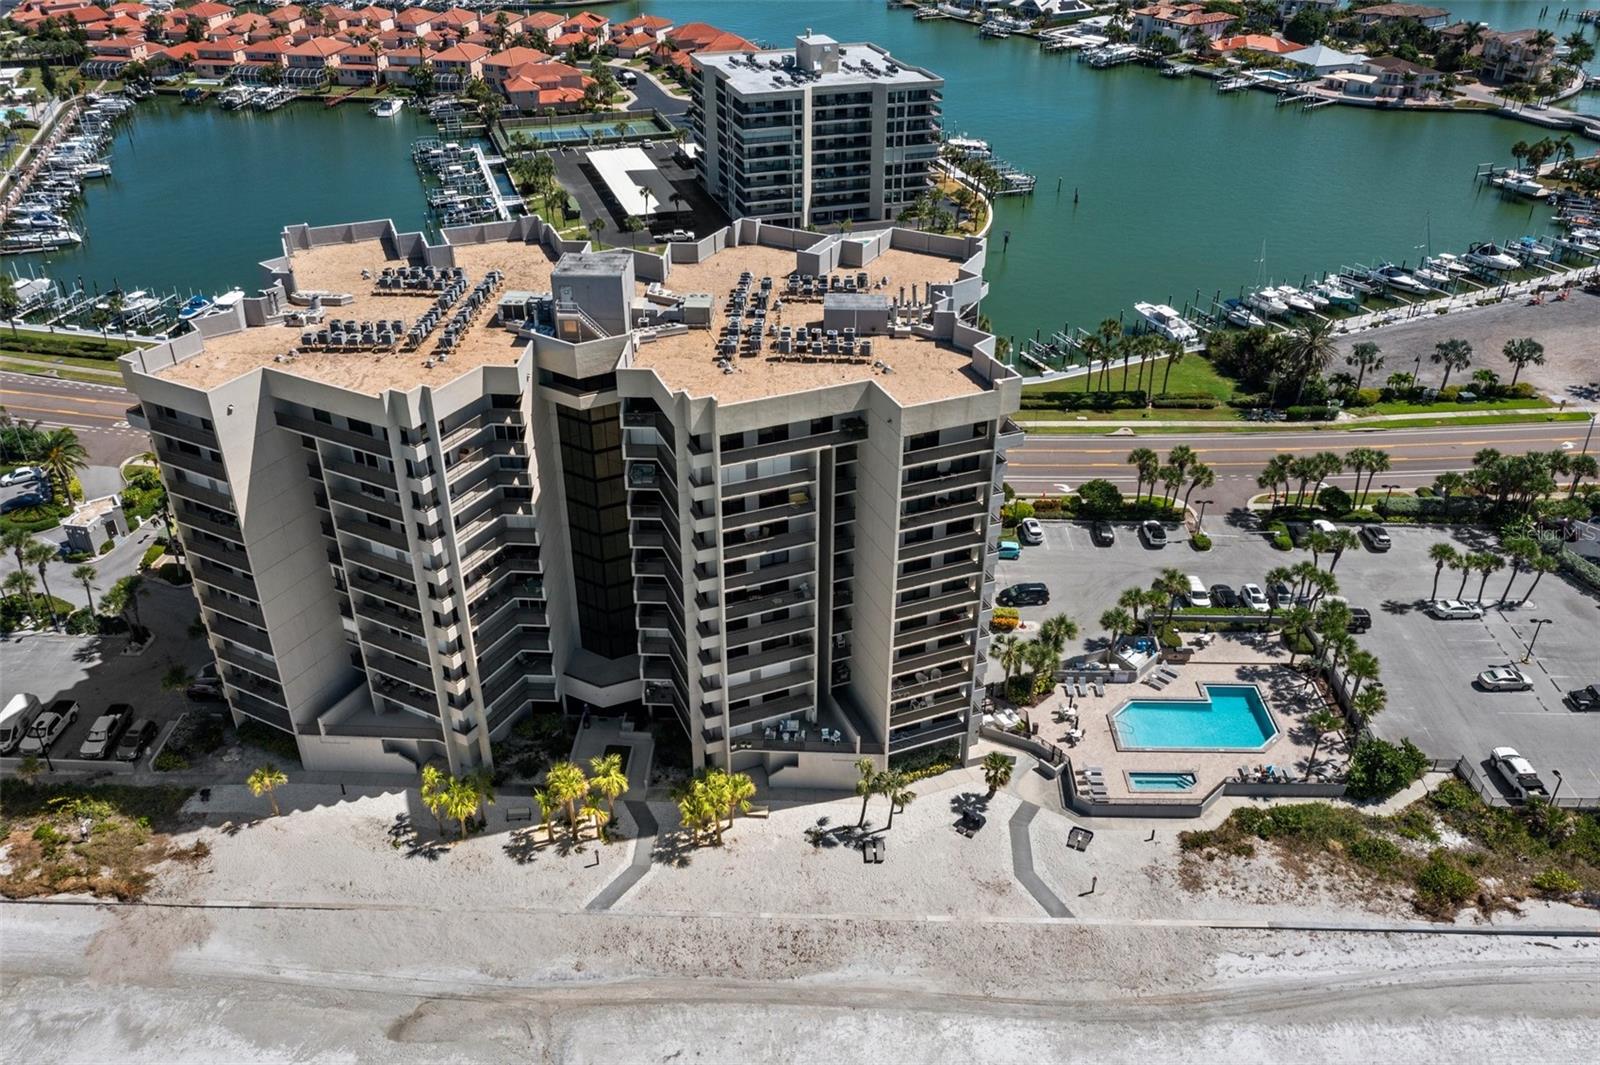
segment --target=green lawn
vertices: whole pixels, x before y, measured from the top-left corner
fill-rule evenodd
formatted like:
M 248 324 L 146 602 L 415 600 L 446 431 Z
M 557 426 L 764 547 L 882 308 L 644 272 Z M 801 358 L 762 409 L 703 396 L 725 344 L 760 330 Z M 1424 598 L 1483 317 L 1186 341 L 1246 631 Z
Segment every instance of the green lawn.
M 23 359 L 70 367 L 98 370 L 103 374 L 121 377 L 113 358 L 35 353 L 16 350 L 0 345 L 0 359 Z
M 1218 420 L 1205 425 L 1175 425 L 1152 418 L 1148 423 L 1135 426 L 1133 431 L 1142 434 L 1213 432 L 1254 433 L 1281 433 L 1287 431 L 1339 432 L 1380 428 L 1400 429 L 1587 421 L 1589 416 L 1583 412 L 1551 412 L 1544 413 L 1514 414 L 1486 414 L 1482 416 L 1419 418 L 1393 422 L 1354 421 L 1346 423 L 1287 422 L 1263 423 Z M 1056 420 L 1031 420 L 1025 413 L 1013 416 L 1028 433 L 1109 436 L 1110 429 L 1104 422 L 1076 421 L 1074 415 L 1056 415 Z M 1210 412 L 1170 412 L 1177 414 L 1203 415 Z
M 53 370 L 36 364 L 22 363 L 0 359 L 0 370 L 40 376 L 48 376 L 94 384 L 121 384 L 120 375 L 66 368 Z
M 1541 408 L 1551 408 L 1557 405 L 1545 397 L 1536 395 L 1529 397 L 1512 397 L 1501 399 L 1488 399 L 1471 402 L 1438 402 L 1429 404 L 1398 401 L 1383 402 L 1351 412 L 1357 416 L 1369 414 L 1390 414 L 1439 413 L 1453 411 L 1488 411 L 1510 409 Z
M 0 333 L 0 355 L 26 356 L 30 357 L 55 356 L 85 357 L 104 361 L 111 360 L 139 346 L 128 342 L 24 327 Z

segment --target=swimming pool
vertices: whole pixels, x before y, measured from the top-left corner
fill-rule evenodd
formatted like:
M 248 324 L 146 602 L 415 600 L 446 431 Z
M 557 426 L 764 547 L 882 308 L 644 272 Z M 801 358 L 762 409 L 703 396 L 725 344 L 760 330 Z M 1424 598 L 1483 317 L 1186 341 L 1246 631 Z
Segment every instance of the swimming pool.
M 1259 751 L 1277 736 L 1278 729 L 1254 685 L 1204 685 L 1205 700 L 1135 699 L 1123 705 L 1111 718 L 1117 748 L 1127 750 L 1178 750 Z
M 1197 779 L 1196 774 L 1188 772 L 1127 772 L 1128 790 L 1136 792 L 1179 792 L 1193 789 Z

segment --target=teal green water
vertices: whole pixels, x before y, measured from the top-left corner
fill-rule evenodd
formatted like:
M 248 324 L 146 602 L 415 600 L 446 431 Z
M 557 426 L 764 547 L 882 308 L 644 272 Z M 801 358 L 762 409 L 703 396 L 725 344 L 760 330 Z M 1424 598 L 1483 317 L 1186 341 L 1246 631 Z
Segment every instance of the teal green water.
M 1216 96 L 1207 81 L 1165 79 L 1138 67 L 1098 71 L 1022 40 L 982 41 L 968 25 L 919 22 L 877 0 L 815 0 L 805 5 L 707 0 L 633 0 L 603 7 L 614 20 L 647 10 L 684 22 L 704 20 L 763 42 L 782 43 L 809 27 L 844 40 L 871 40 L 946 77 L 946 126 L 991 140 L 999 154 L 1040 176 L 1040 191 L 1031 198 L 1001 201 L 993 249 L 989 269 L 994 291 L 983 307 L 1001 333 L 1019 337 L 1125 314 L 1138 299 L 1184 304 L 1197 295 L 1232 294 L 1261 276 L 1294 281 L 1353 261 L 1414 260 L 1429 233 L 1436 251 L 1546 230 L 1547 212 L 1476 186 L 1471 177 L 1481 162 L 1509 162 L 1510 144 L 1542 135 L 1531 125 L 1479 115 L 1392 115 L 1345 108 L 1281 109 L 1263 92 Z M 412 113 L 380 121 L 359 108 L 290 107 L 266 116 L 162 103 L 141 104 L 136 121 L 118 137 L 111 182 L 92 186 L 81 220 L 87 243 L 65 254 L 10 261 L 11 268 L 41 267 L 60 280 L 211 291 L 255 283 L 254 262 L 276 253 L 282 225 L 390 217 L 407 229 L 424 224 L 423 194 L 406 147 L 430 128 Z M 1450 5 L 1457 14 L 1509 28 L 1531 24 L 1540 4 L 1463 0 Z
M 1260 749 L 1277 734 L 1277 729 L 1265 707 L 1257 689 L 1250 685 L 1204 685 L 1205 700 L 1137 699 L 1129 701 L 1112 716 L 1112 724 L 1120 747 L 1127 749 L 1156 750 L 1180 750 L 1195 749 L 1252 751 Z
M 430 123 L 409 110 L 387 120 L 373 117 L 358 103 L 328 109 L 314 103 L 292 104 L 273 113 L 229 112 L 212 105 L 186 106 L 163 96 L 143 102 L 118 130 L 110 158 L 113 172 L 109 179 L 87 182 L 75 224 L 85 237 L 83 245 L 54 255 L 9 258 L 5 268 L 21 273 L 42 273 L 69 287 L 81 277 L 86 287 L 219 292 L 235 286 L 252 289 L 260 279 L 255 263 L 280 253 L 279 234 L 285 225 L 304 222 L 318 224 L 387 217 L 408 230 L 422 227 L 427 212 L 422 186 L 408 154 L 411 141 L 434 132 Z

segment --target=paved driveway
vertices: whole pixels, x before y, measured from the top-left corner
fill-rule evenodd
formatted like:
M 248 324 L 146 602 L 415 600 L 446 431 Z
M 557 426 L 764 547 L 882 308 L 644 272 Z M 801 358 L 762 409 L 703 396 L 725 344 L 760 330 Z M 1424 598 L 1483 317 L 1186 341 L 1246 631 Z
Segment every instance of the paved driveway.
M 1379 658 L 1390 697 L 1387 709 L 1374 721 L 1374 731 L 1389 739 L 1409 736 L 1432 757 L 1484 759 L 1493 746 L 1512 745 L 1531 759 L 1553 787 L 1552 768 L 1564 772 L 1563 794 L 1600 797 L 1600 714 L 1572 714 L 1560 700 L 1565 691 L 1600 679 L 1600 602 L 1552 574 L 1539 583 L 1534 601 L 1492 609 L 1482 621 L 1441 622 L 1430 618 L 1420 609 L 1431 591 L 1434 568 L 1426 553 L 1433 543 L 1446 539 L 1462 550 L 1489 548 L 1479 533 L 1391 526 L 1394 549 L 1381 555 L 1359 548 L 1345 554 L 1335 569 L 1342 595 L 1373 613 L 1373 630 L 1357 639 Z M 1130 526 L 1118 526 L 1115 546 L 1094 548 L 1085 525 L 1047 522 L 1045 545 L 1024 548 L 1022 559 L 998 564 L 999 587 L 1022 581 L 1043 581 L 1052 591 L 1049 606 L 1022 608 L 1025 622 L 1064 612 L 1079 622 L 1086 648 L 1102 646 L 1098 619 L 1125 587 L 1146 587 L 1167 566 L 1198 575 L 1206 584 L 1262 582 L 1268 569 L 1309 558 L 1305 551 L 1277 552 L 1250 528 L 1207 519 L 1215 548 L 1206 554 L 1193 550 L 1180 530 L 1166 549 L 1147 550 Z M 1488 666 L 1521 660 L 1536 618 L 1547 618 L 1529 666 L 1536 688 L 1528 693 L 1486 693 L 1474 689 L 1471 678 Z M 1497 602 L 1510 574 L 1506 570 L 1489 577 L 1484 600 Z M 1461 580 L 1447 571 L 1438 589 L 1441 597 L 1455 596 Z M 1525 593 L 1532 577 L 1518 577 L 1511 600 Z M 1469 598 L 1476 596 L 1480 578 L 1473 576 L 1464 591 Z

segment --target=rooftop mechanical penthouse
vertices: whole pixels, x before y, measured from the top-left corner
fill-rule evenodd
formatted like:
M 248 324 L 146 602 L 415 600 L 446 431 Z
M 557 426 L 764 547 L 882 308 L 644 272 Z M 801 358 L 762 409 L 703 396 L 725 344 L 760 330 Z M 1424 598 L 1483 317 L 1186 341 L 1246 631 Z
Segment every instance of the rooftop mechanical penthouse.
M 199 331 L 123 359 L 124 376 L 142 403 L 129 417 L 152 433 L 231 710 L 295 735 L 307 768 L 407 771 L 441 756 L 454 768 L 491 763 L 491 743 L 534 705 L 647 711 L 682 723 L 698 761 L 764 771 L 775 785 L 849 784 L 853 762 L 973 734 L 974 670 L 983 664 L 1005 450 L 1022 436 L 1006 416 L 1018 406 L 1019 378 L 992 358 L 993 338 L 969 324 L 982 291 L 983 242 L 895 230 L 826 237 L 747 220 L 664 254 L 593 250 L 527 218 L 448 232 L 439 246 L 383 222 L 285 230 L 282 256 L 264 263 L 264 288 L 225 313 L 198 319 Z

